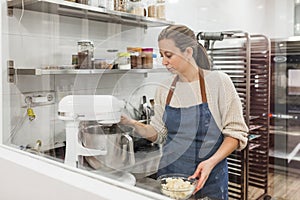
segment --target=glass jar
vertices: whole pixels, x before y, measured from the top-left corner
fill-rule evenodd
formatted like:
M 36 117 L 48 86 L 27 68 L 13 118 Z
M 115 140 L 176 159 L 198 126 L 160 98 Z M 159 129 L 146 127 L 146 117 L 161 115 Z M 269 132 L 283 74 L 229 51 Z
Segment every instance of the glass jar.
M 98 7 L 103 8 L 107 8 L 107 0 L 97 0 L 98 2 Z
M 117 61 L 116 61 L 118 65 L 118 69 L 121 69 L 126 70 L 131 69 L 130 57 L 130 53 L 126 52 L 119 52 L 118 54 Z
M 157 0 L 156 7 L 156 18 L 161 19 L 166 19 L 165 14 L 165 0 Z
M 132 69 L 138 69 L 142 68 L 142 48 L 138 47 L 127 47 L 127 52 L 131 53 L 130 54 L 131 68 Z
M 94 45 L 92 41 L 88 40 L 83 40 L 78 42 L 78 67 L 81 69 L 89 69 L 93 68 L 93 64 L 94 54 Z
M 113 69 L 117 69 L 117 65 L 116 61 L 118 57 L 117 54 L 118 56 L 118 50 L 116 49 L 108 49 L 107 52 L 106 58 L 108 66 L 108 68 Z
M 141 68 L 148 69 L 152 69 L 153 67 L 153 48 L 142 48 L 142 65 L 143 67 Z
M 114 10 L 114 1 L 116 0 L 107 0 L 106 3 L 106 9 L 109 10 Z
M 88 0 L 76 0 L 76 4 L 77 3 L 88 5 Z
M 127 0 L 114 0 L 114 10 L 124 12 L 128 11 L 127 10 Z
M 147 16 L 147 12 L 145 4 L 141 1 L 143 0 L 130 0 L 128 3 L 128 7 L 127 12 L 129 12 L 129 13 L 141 16 Z
M 156 2 L 155 0 L 151 0 L 150 2 L 149 0 L 148 7 L 148 17 L 156 18 L 157 14 L 157 9 Z

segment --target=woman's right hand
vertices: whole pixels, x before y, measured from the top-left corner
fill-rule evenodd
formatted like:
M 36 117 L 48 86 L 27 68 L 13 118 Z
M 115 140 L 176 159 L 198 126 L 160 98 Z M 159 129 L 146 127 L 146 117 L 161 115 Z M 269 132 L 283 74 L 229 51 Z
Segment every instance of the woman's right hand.
M 128 116 L 124 114 L 122 114 L 121 117 L 120 123 L 124 125 L 132 126 L 133 125 L 135 121 Z
M 122 114 L 120 123 L 124 125 L 130 126 L 134 128 L 136 133 L 140 135 L 142 137 L 147 139 L 152 142 L 156 141 L 158 136 L 158 134 L 156 130 L 150 125 L 147 125 L 130 118 L 130 117 L 124 114 Z

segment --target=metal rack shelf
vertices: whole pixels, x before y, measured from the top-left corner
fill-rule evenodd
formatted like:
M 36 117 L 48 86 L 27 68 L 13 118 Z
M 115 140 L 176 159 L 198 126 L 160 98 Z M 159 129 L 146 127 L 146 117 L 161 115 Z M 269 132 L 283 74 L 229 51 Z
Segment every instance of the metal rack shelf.
M 237 40 L 236 42 L 222 44 L 218 39 L 202 38 L 205 42 L 208 52 L 212 59 L 212 69 L 221 71 L 227 73 L 232 80 L 243 106 L 243 113 L 245 121 L 249 128 L 248 145 L 244 150 L 234 152 L 228 156 L 229 182 L 229 196 L 231 199 L 248 200 L 248 186 L 252 186 L 262 190 L 263 194 L 256 199 L 263 197 L 270 197 L 267 195 L 268 189 L 268 182 L 267 177 L 268 173 L 269 121 L 269 111 L 270 65 L 270 43 L 269 39 L 262 35 L 250 35 L 245 32 L 234 32 L 228 35 L 225 31 L 212 34 L 215 36 L 221 34 L 225 37 L 219 40 Z
M 256 139 L 260 137 L 261 137 L 261 135 L 253 134 L 249 134 L 248 137 L 249 141 Z
M 79 69 L 59 67 L 55 68 L 16 68 L 14 65 L 14 61 L 12 60 L 8 60 L 7 64 L 7 68 L 8 82 L 13 83 L 15 82 L 15 77 L 19 75 L 31 75 L 35 76 L 50 75 L 83 75 L 104 74 L 143 74 L 146 76 L 150 73 L 169 73 L 166 68 L 144 69 L 131 69 L 127 70 L 115 69 Z
M 142 16 L 138 16 L 133 14 L 123 12 L 108 10 L 106 9 L 77 3 L 61 0 L 23 0 L 24 4 L 24 9 L 27 10 L 47 13 L 79 18 L 84 18 L 92 20 L 100 21 L 119 24 L 124 24 L 128 25 L 144 27 L 144 28 L 151 27 L 155 27 L 166 26 L 174 23 L 175 22 L 165 20 L 161 20 Z M 12 0 L 7 2 L 7 8 L 12 10 L 16 8 L 17 9 L 21 9 L 23 8 L 21 0 Z

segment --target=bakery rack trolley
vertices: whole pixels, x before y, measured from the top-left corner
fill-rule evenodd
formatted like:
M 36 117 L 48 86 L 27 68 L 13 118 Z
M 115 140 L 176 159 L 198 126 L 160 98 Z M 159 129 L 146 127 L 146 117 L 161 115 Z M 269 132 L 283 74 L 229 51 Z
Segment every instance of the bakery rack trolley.
M 228 74 L 232 80 L 234 84 L 242 103 L 244 119 L 249 128 L 249 138 L 247 147 L 241 151 L 234 151 L 228 158 L 229 184 L 229 198 L 245 200 L 249 198 L 249 190 L 255 191 L 255 196 L 250 199 L 270 199 L 268 192 L 268 165 L 269 159 L 268 155 L 269 143 L 269 108 L 270 100 L 269 96 L 270 90 L 270 40 L 266 37 L 262 35 L 251 35 L 246 32 L 240 31 L 225 31 L 223 32 L 199 32 L 196 38 L 200 41 L 204 41 L 204 47 L 206 48 L 211 60 L 212 70 L 220 70 Z

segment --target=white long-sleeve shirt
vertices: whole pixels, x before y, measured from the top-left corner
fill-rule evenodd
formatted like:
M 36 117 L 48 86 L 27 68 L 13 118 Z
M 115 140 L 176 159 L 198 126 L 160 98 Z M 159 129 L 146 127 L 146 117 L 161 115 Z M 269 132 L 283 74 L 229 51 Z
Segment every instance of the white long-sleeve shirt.
M 217 71 L 210 71 L 204 70 L 204 76 L 206 93 L 208 106 L 217 125 L 224 135 L 225 136 L 229 136 L 239 140 L 239 144 L 238 151 L 246 147 L 248 128 L 244 120 L 242 109 L 241 101 L 229 76 L 223 72 Z M 163 114 L 165 110 L 166 99 L 171 85 L 175 76 L 163 81 L 156 91 L 155 98 L 154 115 L 151 120 L 151 124 L 158 133 L 158 137 L 155 143 L 162 143 L 165 141 L 167 134 L 167 129 L 162 119 Z M 180 79 L 177 83 L 173 96 L 170 102 L 170 106 L 179 108 L 180 107 L 187 107 L 203 103 L 202 102 L 199 81 L 187 82 L 181 82 Z

